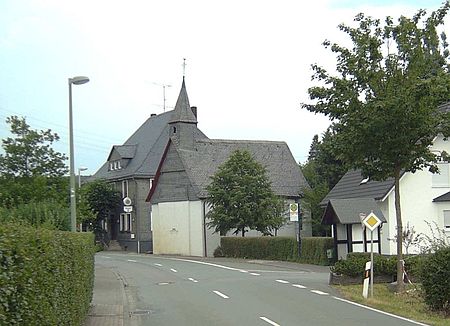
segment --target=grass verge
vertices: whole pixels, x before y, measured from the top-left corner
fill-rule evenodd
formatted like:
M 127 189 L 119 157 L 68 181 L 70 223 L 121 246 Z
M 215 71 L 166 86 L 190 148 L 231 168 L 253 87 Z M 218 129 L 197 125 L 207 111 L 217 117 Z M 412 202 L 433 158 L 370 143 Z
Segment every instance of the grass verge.
M 332 286 L 340 292 L 343 297 L 351 301 L 366 305 L 374 308 L 400 316 L 431 325 L 442 326 L 450 326 L 450 318 L 445 318 L 445 316 L 431 311 L 429 310 L 420 295 L 420 288 L 410 287 L 407 292 L 400 294 L 394 293 L 389 290 L 386 284 L 374 284 L 374 297 L 372 298 L 364 299 L 362 295 L 362 285 Z

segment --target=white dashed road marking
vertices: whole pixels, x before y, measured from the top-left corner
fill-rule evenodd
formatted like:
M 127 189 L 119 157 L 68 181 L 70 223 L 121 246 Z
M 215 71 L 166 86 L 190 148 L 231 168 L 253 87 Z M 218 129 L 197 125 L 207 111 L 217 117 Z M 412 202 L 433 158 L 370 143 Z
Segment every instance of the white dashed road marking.
M 162 265 L 158 263 L 156 263 L 153 265 L 160 267 L 162 267 Z
M 260 276 L 262 274 L 254 273 L 250 273 L 250 275 L 256 276 Z
M 281 326 L 275 322 L 271 320 L 266 317 L 261 316 L 260 319 L 274 326 Z
M 170 270 L 175 273 L 179 272 L 175 269 L 171 268 Z
M 319 295 L 330 295 L 328 293 L 317 290 L 311 290 L 311 292 Z
M 129 259 L 126 261 L 131 262 L 136 262 L 138 261 Z
M 283 280 L 277 280 L 275 281 L 283 284 L 287 284 L 290 282 Z
M 304 289 L 307 287 L 299 284 L 293 284 L 292 286 L 297 288 Z
M 226 295 L 218 291 L 213 291 L 214 293 L 221 297 L 225 299 L 229 299 L 230 298 Z
M 188 278 L 188 280 L 193 281 L 191 282 L 197 283 L 198 281 L 192 278 Z

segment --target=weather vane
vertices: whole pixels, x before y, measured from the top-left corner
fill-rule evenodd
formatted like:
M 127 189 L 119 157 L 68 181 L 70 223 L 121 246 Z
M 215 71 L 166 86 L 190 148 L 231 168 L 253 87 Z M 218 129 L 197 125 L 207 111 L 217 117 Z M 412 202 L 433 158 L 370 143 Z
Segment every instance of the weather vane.
M 182 63 L 183 69 L 183 79 L 185 77 L 186 63 L 186 58 L 183 58 L 183 65 Z

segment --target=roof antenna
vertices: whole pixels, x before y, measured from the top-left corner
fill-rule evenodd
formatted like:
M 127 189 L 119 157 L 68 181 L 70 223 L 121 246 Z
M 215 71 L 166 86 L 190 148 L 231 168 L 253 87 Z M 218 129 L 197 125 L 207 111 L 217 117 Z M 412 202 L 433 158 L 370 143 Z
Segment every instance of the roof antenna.
M 152 83 L 158 86 L 162 86 L 163 88 L 163 112 L 165 112 L 166 106 L 166 87 L 171 87 L 171 85 L 169 84 L 162 84 L 154 83 L 154 82 Z

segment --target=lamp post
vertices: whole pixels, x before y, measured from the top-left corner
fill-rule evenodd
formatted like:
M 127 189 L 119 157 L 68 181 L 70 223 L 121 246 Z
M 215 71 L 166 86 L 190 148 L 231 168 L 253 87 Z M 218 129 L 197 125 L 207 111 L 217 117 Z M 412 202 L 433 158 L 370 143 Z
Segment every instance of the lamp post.
M 79 85 L 89 82 L 89 78 L 82 76 L 78 76 L 68 79 L 69 93 L 69 140 L 70 146 L 69 150 L 70 164 L 70 201 L 71 231 L 76 233 L 76 190 L 75 185 L 74 162 L 74 152 L 73 129 L 72 106 L 72 84 Z
M 88 168 L 86 167 L 79 167 L 78 170 L 78 187 L 80 190 L 81 186 L 81 172 L 84 171 L 88 170 Z

